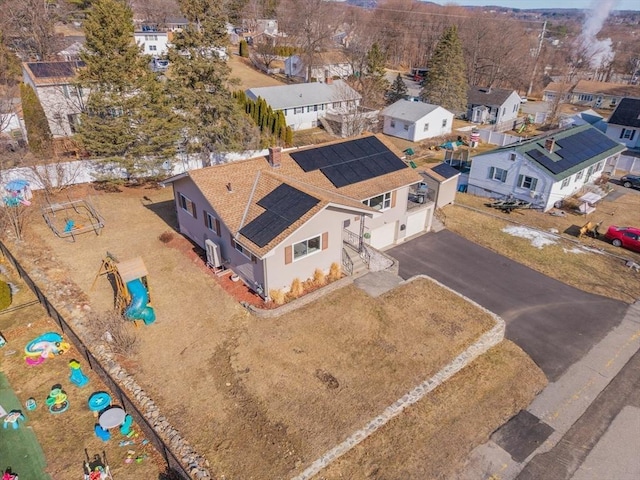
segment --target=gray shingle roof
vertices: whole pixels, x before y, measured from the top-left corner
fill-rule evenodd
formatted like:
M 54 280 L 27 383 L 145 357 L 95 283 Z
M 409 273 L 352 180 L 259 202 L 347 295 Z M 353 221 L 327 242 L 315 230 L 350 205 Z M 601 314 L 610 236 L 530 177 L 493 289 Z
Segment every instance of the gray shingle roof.
M 245 91 L 250 98 L 256 99 L 261 96 L 274 110 L 280 110 L 311 105 L 317 105 L 340 101 L 360 99 L 360 95 L 345 82 L 341 80 L 334 80 L 331 84 L 321 83 L 306 83 L 267 87 L 252 88 Z
M 474 86 L 470 86 L 468 90 L 468 95 L 467 104 L 476 105 L 497 106 L 501 106 L 514 91 L 514 90 Z
M 609 119 L 608 123 L 623 126 L 636 128 L 640 127 L 640 99 L 628 98 L 623 98 Z
M 409 121 L 410 122 L 415 122 L 440 107 L 439 106 L 421 102 L 414 102 L 402 99 L 389 106 L 382 110 L 382 114 L 396 119 Z

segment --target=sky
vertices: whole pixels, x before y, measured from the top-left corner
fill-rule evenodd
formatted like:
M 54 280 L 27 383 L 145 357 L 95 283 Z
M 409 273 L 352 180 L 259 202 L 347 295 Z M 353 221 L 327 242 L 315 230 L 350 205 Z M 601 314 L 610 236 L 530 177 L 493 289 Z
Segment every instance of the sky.
M 438 0 L 430 0 L 436 3 L 443 4 L 451 3 L 455 3 L 459 5 L 481 6 L 488 5 L 493 5 L 514 8 L 528 9 L 537 8 L 567 8 L 588 9 L 594 0 L 565 0 L 561 1 L 555 0 L 452 0 L 448 1 Z M 618 0 L 615 10 L 640 10 L 640 1 L 636 0 Z

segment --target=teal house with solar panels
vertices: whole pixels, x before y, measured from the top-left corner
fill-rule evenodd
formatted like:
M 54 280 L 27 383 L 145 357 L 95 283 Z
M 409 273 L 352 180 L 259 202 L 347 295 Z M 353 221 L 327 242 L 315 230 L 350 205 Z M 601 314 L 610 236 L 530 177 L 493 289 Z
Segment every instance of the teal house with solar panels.
M 611 139 L 599 130 L 587 124 L 579 126 L 562 129 L 523 142 L 502 147 L 477 155 L 472 158 L 468 181 L 467 192 L 475 195 L 496 198 L 510 197 L 530 202 L 536 207 L 546 211 L 554 207 L 557 203 L 570 196 L 587 191 L 602 174 L 606 165 L 615 165 L 621 152 L 625 150 L 625 146 Z
M 332 264 L 337 263 L 347 275 L 368 268 L 372 252 L 387 248 L 430 230 L 435 203 L 428 198 L 417 194 L 424 181 L 423 177 L 403 160 L 401 152 L 383 136 L 369 135 L 330 143 L 321 146 L 284 151 L 279 147 L 272 147 L 266 156 L 189 171 L 166 179 L 161 185 L 173 185 L 179 231 L 204 250 L 210 267 L 218 272 L 231 271 L 253 290 L 265 298 L 274 290 L 288 291 L 293 279 L 305 280 L 312 278 L 317 268 L 328 274 Z

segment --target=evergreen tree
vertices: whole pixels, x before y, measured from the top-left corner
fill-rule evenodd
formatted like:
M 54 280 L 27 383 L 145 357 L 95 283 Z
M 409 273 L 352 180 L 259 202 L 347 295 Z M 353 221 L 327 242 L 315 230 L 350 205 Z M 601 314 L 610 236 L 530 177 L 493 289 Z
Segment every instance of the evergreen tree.
M 430 60 L 428 70 L 423 88 L 420 95 L 422 100 L 429 103 L 441 106 L 455 113 L 464 112 L 466 108 L 468 87 L 462 46 L 459 39 L 456 26 L 452 26 L 445 29 Z
M 48 122 L 43 108 L 35 92 L 30 85 L 21 84 L 20 89 L 21 99 L 24 119 L 30 151 L 38 158 L 46 158 L 52 154 L 52 136 Z
M 375 107 L 384 104 L 384 95 L 389 87 L 389 83 L 385 77 L 386 69 L 385 71 L 386 55 L 375 42 L 367 52 L 365 59 L 364 70 L 361 74 L 359 80 L 363 101 L 366 105 Z
M 185 128 L 190 150 L 201 153 L 204 166 L 210 164 L 211 153 L 218 151 L 231 151 L 254 147 L 259 139 L 259 134 L 243 112 L 240 104 L 235 101 L 227 88 L 230 70 L 227 64 L 211 49 L 225 45 L 227 41 L 226 24 L 219 2 L 212 2 L 208 0 L 180 0 L 181 13 L 189 20 L 189 24 L 180 32 L 176 32 L 169 53 L 169 58 L 172 64 L 169 81 L 173 99 L 176 106 L 185 118 Z
M 246 58 L 249 56 L 248 47 L 248 43 L 246 40 L 242 39 L 239 44 L 239 54 L 241 57 Z
M 140 54 L 139 47 L 132 42 L 133 32 L 132 11 L 123 0 L 95 0 L 84 23 L 86 39 L 85 49 L 81 55 L 86 65 L 80 72 L 80 83 L 90 89 L 89 98 L 78 128 L 79 139 L 90 153 L 110 161 L 117 162 L 126 169 L 129 175 L 154 176 L 163 162 L 174 155 L 180 127 L 179 118 L 174 114 L 163 84 L 148 68 L 148 59 Z
M 406 85 L 403 80 L 400 73 L 398 73 L 388 92 L 387 97 L 388 101 L 390 104 L 394 103 L 399 100 L 403 99 L 407 94 L 408 90 Z

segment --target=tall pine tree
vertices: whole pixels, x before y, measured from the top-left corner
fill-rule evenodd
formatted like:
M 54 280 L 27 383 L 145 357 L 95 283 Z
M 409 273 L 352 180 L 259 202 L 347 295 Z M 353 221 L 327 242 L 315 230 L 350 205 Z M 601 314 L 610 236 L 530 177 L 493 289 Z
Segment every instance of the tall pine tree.
M 226 63 L 213 50 L 227 44 L 227 36 L 224 16 L 219 2 L 213 2 L 209 0 L 179 0 L 182 13 L 189 21 L 188 26 L 175 34 L 169 53 L 169 58 L 172 64 L 169 80 L 173 101 L 185 119 L 185 130 L 189 150 L 201 153 L 203 165 L 209 165 L 212 153 L 254 148 L 258 143 L 260 136 L 256 128 L 242 111 L 240 104 L 235 101 L 227 88 L 230 70 Z
M 78 130 L 79 139 L 90 153 L 110 161 L 115 161 L 125 168 L 130 176 L 150 176 L 158 174 L 160 165 L 174 156 L 181 126 L 179 117 L 174 114 L 164 84 L 148 67 L 148 58 L 141 55 L 139 47 L 133 41 L 133 24 L 132 11 L 124 0 L 95 0 L 84 23 L 86 41 L 82 59 L 86 65 L 80 72 L 80 83 L 91 91 Z
M 461 43 L 459 39 L 456 26 L 452 26 L 445 29 L 429 62 L 429 67 L 423 88 L 420 95 L 422 100 L 429 103 L 441 106 L 455 113 L 460 113 L 466 110 L 468 86 L 466 76 L 466 68 Z
M 50 129 L 44 110 L 35 92 L 31 86 L 23 83 L 20 87 L 21 101 L 28 142 L 30 151 L 39 159 L 44 159 L 53 154 L 52 135 Z
M 387 100 L 389 104 L 394 103 L 399 100 L 404 99 L 407 94 L 408 89 L 402 78 L 400 73 L 398 73 L 387 94 Z

